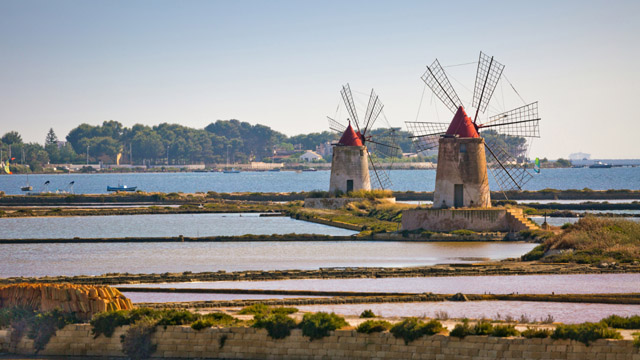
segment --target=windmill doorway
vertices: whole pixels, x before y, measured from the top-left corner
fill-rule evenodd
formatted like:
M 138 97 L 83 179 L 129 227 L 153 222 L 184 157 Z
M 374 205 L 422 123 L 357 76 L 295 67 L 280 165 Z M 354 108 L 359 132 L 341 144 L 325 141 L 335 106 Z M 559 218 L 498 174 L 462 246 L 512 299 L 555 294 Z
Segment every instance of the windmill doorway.
M 347 180 L 347 184 L 346 187 L 347 191 L 345 192 L 349 193 L 347 192 L 352 192 L 354 187 L 353 180 Z
M 455 184 L 454 187 L 454 207 L 459 208 L 464 206 L 463 191 L 463 184 Z

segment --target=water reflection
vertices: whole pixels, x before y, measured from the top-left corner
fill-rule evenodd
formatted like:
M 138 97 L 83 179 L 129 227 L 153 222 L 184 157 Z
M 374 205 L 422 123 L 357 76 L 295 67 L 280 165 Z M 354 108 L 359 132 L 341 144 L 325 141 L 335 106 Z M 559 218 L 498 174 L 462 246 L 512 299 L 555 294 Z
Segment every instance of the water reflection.
M 532 249 L 536 244 L 493 242 L 457 242 L 453 243 L 439 242 L 395 242 L 333 241 L 325 242 L 302 241 L 298 242 L 233 242 L 142 243 L 20 244 L 0 245 L 0 277 L 21 276 L 68 275 L 96 275 L 115 272 L 146 273 L 219 271 L 307 269 L 317 269 L 323 267 L 392 267 L 433 265 L 439 263 L 458 263 L 471 262 L 481 258 L 495 260 L 520 256 Z
M 628 316 L 640 314 L 640 305 L 595 304 L 538 302 L 504 301 L 471 301 L 469 302 L 436 302 L 402 303 L 358 304 L 297 306 L 298 310 L 315 312 L 320 311 L 333 312 L 344 315 L 358 315 L 366 309 L 372 309 L 375 314 L 388 317 L 401 316 L 420 316 L 435 317 L 437 312 L 443 311 L 453 318 L 462 318 L 466 317 L 478 319 L 483 317 L 495 319 L 499 316 L 503 319 L 508 316 L 518 320 L 523 314 L 534 320 L 543 319 L 550 315 L 558 322 L 569 323 L 596 322 L 610 315 Z
M 481 294 L 485 293 L 502 294 L 516 293 L 525 294 L 549 294 L 553 292 L 557 294 L 616 293 L 633 293 L 638 292 L 638 284 L 640 284 L 640 274 L 577 274 L 575 275 L 537 275 L 515 276 L 477 276 L 397 278 L 357 279 L 314 279 L 263 281 L 205 282 L 154 284 L 153 287 L 187 288 L 225 288 L 279 290 L 304 290 L 327 291 L 396 292 L 419 293 L 428 292 L 450 294 L 458 293 Z M 144 284 L 126 286 L 150 286 Z

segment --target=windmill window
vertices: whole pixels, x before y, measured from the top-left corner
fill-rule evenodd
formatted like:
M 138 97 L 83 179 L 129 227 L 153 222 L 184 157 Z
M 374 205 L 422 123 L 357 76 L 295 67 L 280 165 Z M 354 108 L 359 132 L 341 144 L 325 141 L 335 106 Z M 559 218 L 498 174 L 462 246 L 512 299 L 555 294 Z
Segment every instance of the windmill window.
M 361 148 L 360 153 L 361 158 L 363 155 L 364 157 L 364 152 Z
M 466 144 L 460 144 L 460 153 L 466 153 L 467 151 L 467 149 Z

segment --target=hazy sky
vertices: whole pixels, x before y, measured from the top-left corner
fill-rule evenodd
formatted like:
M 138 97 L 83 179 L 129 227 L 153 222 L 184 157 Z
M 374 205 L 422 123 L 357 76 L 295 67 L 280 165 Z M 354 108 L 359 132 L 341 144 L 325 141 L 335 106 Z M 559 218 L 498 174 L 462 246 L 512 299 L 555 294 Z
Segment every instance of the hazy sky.
M 640 1 L 436 1 L 159 1 L 60 1 L 0 0 L 0 134 L 17 129 L 26 141 L 43 142 L 49 126 L 62 138 L 79 123 L 98 124 L 111 119 L 129 126 L 138 123 L 153 125 L 166 122 L 201 128 L 218 119 L 234 119 L 267 125 L 288 135 L 327 129 L 326 115 L 335 115 L 341 85 L 348 82 L 358 95 L 375 88 L 385 106 L 385 114 L 391 125 L 404 127 L 404 121 L 449 121 L 452 115 L 432 104 L 428 88 L 418 117 L 424 85 L 419 77 L 436 56 L 444 66 L 477 61 L 480 49 L 506 65 L 504 74 L 527 102 L 539 100 L 542 138 L 534 141 L 531 156 L 558 158 L 580 150 L 601 158 L 640 158 L 640 119 L 638 107 L 640 92 Z M 464 102 L 473 86 L 475 65 L 451 67 L 452 82 Z M 498 86 L 488 114 L 522 105 L 506 82 Z

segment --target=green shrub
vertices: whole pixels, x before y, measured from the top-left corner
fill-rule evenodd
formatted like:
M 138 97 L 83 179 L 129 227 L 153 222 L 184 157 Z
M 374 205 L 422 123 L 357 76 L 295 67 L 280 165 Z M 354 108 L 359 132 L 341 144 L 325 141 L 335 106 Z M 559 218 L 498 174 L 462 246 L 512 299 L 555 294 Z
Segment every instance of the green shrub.
M 375 313 L 370 309 L 366 309 L 360 314 L 360 318 L 372 318 L 376 317 Z
M 157 323 L 157 325 L 164 326 L 191 324 L 199 318 L 199 314 L 192 313 L 186 310 L 167 310 L 159 314 L 160 318 Z
M 498 337 L 503 337 L 518 336 L 520 333 L 515 327 L 514 325 L 496 325 L 495 327 L 494 325 L 492 332 L 491 331 L 491 336 Z
M 62 329 L 66 325 L 80 322 L 78 318 L 72 313 L 64 313 L 56 308 L 54 311 L 39 313 L 33 317 L 28 321 L 29 325 L 29 329 L 27 336 L 34 341 L 34 346 L 36 353 L 45 348 L 51 337 L 55 334 L 58 329 Z
M 345 319 L 333 313 L 330 314 L 325 312 L 320 312 L 312 314 L 308 313 L 303 316 L 303 319 L 300 325 L 303 335 L 310 337 L 311 340 L 318 339 L 328 336 L 330 332 L 348 325 Z
M 203 316 L 199 319 L 195 321 L 191 324 L 191 328 L 198 331 L 216 325 L 230 326 L 239 323 L 239 320 L 230 315 L 223 313 L 210 313 Z
M 94 315 L 90 322 L 92 329 L 91 331 L 95 339 L 101 335 L 108 337 L 112 336 L 116 328 L 124 325 L 129 324 L 128 313 L 126 310 L 118 310 L 120 311 L 105 312 Z
M 276 313 L 263 317 L 258 317 L 256 314 L 256 321 L 253 326 L 253 327 L 266 329 L 270 337 L 274 339 L 281 339 L 286 337 L 290 335 L 292 329 L 294 329 L 297 325 L 294 319 L 290 317 L 283 313 Z
M 542 329 L 538 328 L 538 329 L 528 327 L 527 330 L 523 331 L 521 335 L 526 338 L 546 338 L 550 337 L 553 331 L 549 329 Z
M 381 320 L 367 320 L 359 325 L 355 330 L 360 333 L 364 333 L 368 334 L 376 332 L 382 332 L 388 330 L 392 327 L 392 324 L 387 321 Z
M 491 335 L 493 331 L 493 326 L 490 322 L 486 321 L 479 321 L 474 327 L 473 333 L 476 335 Z
M 451 231 L 451 234 L 463 236 L 468 236 L 476 234 L 476 232 L 471 230 L 463 229 L 459 229 L 461 230 L 455 230 Z
M 474 335 L 474 333 L 469 324 L 468 319 L 463 319 L 463 322 L 455 325 L 454 329 L 450 332 L 450 336 L 458 337 L 459 338 L 463 338 L 470 335 Z
M 532 261 L 541 259 L 544 256 L 545 252 L 545 246 L 543 245 L 539 245 L 527 253 L 520 258 L 524 261 Z
M 623 317 L 615 315 L 610 316 L 600 321 L 612 328 L 625 329 L 640 329 L 640 316 L 636 315 L 628 317 Z
M 620 333 L 612 329 L 608 328 L 606 324 L 602 323 L 593 323 L 585 322 L 587 323 L 572 325 L 558 325 L 551 336 L 554 339 L 570 339 L 582 342 L 588 345 L 592 342 L 598 339 L 622 339 Z
M 406 344 L 407 344 L 425 335 L 434 335 L 444 330 L 444 328 L 440 322 L 436 320 L 432 320 L 427 323 L 421 321 L 414 317 L 410 317 L 394 325 L 389 331 L 397 338 L 403 338 Z
M 245 307 L 240 310 L 238 314 L 242 314 L 246 315 L 249 314 L 258 317 L 262 317 L 277 313 L 288 315 L 295 313 L 299 310 L 293 307 L 270 307 L 264 304 L 260 303 L 256 303 Z
M 149 317 L 144 317 L 133 324 L 122 337 L 121 340 L 123 351 L 130 359 L 136 360 L 149 358 L 156 351 L 156 345 L 151 343 L 151 337 L 156 329 L 157 321 Z

